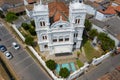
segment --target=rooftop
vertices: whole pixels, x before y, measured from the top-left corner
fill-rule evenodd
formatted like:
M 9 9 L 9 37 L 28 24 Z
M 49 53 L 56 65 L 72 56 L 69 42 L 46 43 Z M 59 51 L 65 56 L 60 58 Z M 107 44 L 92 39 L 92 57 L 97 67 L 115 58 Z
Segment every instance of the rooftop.
M 52 2 L 48 4 L 49 10 L 49 17 L 53 17 L 54 22 L 59 20 L 61 15 L 62 17 L 62 19 L 66 21 L 69 13 L 69 10 L 67 6 L 62 2 Z
M 33 5 L 31 4 L 25 6 L 24 5 L 22 6 L 20 6 L 8 9 L 8 11 L 16 13 L 19 13 L 25 11 L 25 8 L 29 9 L 27 10 L 32 10 L 33 9 Z
M 101 13 L 106 14 L 116 14 L 116 12 L 113 6 L 108 6 L 107 9 L 103 10 L 99 10 Z
M 120 80 L 120 72 L 116 70 L 113 71 L 105 75 L 98 79 L 96 80 Z
M 85 8 L 83 3 L 75 2 L 74 2 L 70 4 L 71 8 L 74 9 L 84 9 Z
M 113 34 L 116 38 L 120 40 L 120 25 L 119 27 L 120 23 L 120 18 L 119 17 L 115 17 L 110 19 L 104 22 L 110 26 L 107 28 L 108 31 Z
M 119 4 L 120 4 L 120 0 L 115 0 L 112 2 Z
M 19 3 L 23 3 L 23 0 L 0 0 L 0 6 L 4 4 L 10 4 L 14 5 Z
M 90 19 L 91 22 L 97 26 L 108 31 L 108 32 L 114 36 L 119 40 L 120 40 L 120 25 L 119 27 L 120 23 L 120 18 L 116 16 L 114 17 L 113 17 L 103 22 L 104 21 L 100 21 L 95 19 Z M 106 28 L 106 26 L 107 26 L 107 27 Z

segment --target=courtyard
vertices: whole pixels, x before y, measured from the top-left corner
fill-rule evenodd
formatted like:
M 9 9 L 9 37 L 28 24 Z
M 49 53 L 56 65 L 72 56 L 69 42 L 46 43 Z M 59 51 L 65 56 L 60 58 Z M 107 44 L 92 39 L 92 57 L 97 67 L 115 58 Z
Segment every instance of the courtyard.
M 25 38 L 27 34 L 28 37 L 28 35 L 34 38 L 34 43 L 36 43 L 33 47 L 34 47 L 34 48 L 42 58 L 45 62 L 46 61 L 50 59 L 54 60 L 56 63 L 61 65 L 64 64 L 70 63 L 74 63 L 75 69 L 76 70 L 83 66 L 85 62 L 91 62 L 93 58 L 95 58 L 99 57 L 104 53 L 102 49 L 98 46 L 99 49 L 97 51 L 91 44 L 92 41 L 90 39 L 84 38 L 83 41 L 82 45 L 80 49 L 80 50 L 75 51 L 71 54 L 70 52 L 70 54 L 56 55 L 49 55 L 49 52 L 45 51 L 47 52 L 40 52 L 40 49 L 38 45 L 37 46 L 37 36 L 35 35 L 36 36 L 31 35 L 29 31 L 24 29 L 23 27 L 20 27 L 19 30 L 23 35 Z M 30 27 L 35 28 L 30 24 L 29 23 Z

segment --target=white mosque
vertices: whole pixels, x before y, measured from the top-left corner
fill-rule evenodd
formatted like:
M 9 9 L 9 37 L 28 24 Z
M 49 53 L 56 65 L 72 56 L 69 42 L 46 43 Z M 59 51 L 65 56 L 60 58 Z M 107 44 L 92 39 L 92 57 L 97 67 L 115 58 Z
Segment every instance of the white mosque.
M 46 4 L 42 4 L 41 0 L 39 3 L 34 4 L 34 6 L 33 10 L 32 10 L 30 15 L 28 10 L 26 10 L 28 15 L 30 16 L 34 19 L 36 27 L 36 31 L 38 40 L 38 44 L 40 48 L 40 51 L 44 52 L 45 51 L 49 51 L 49 53 L 50 55 L 64 53 L 62 54 L 68 53 L 72 53 L 74 49 L 79 49 L 81 45 L 81 43 L 83 39 L 82 37 L 84 28 L 85 27 L 84 24 L 86 14 L 86 10 L 83 2 L 79 2 L 79 0 L 73 0 L 73 1 L 69 3 L 69 7 L 62 2 L 53 2 Z

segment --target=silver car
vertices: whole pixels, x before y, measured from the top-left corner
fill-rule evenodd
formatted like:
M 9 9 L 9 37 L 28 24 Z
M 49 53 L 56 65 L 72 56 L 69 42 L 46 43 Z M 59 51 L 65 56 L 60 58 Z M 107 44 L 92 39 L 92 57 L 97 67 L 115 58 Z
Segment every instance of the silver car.
M 13 57 L 13 56 L 9 51 L 5 51 L 7 52 L 4 52 L 6 58 L 8 59 L 12 59 Z
M 18 50 L 20 47 L 16 42 L 13 42 L 12 45 L 14 49 Z

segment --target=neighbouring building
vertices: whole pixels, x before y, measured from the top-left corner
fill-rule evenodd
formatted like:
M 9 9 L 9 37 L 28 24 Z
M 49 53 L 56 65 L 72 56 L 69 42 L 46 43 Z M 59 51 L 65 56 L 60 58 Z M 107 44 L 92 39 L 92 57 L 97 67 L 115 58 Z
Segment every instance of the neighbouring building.
M 84 23 L 86 14 L 86 10 L 83 1 L 79 2 L 79 0 L 73 0 L 73 1 L 69 3 L 69 8 L 62 2 L 53 2 L 46 4 L 42 4 L 41 0 L 39 3 L 38 3 L 34 5 L 33 11 L 28 11 L 26 8 L 26 11 L 29 16 L 34 18 L 35 23 L 36 27 L 36 31 L 38 40 L 38 44 L 40 48 L 40 51 L 44 52 L 45 51 L 49 51 L 50 55 L 54 54 L 65 53 L 72 53 L 74 49 L 79 49 L 81 45 L 83 38 L 82 38 L 84 27 Z
M 120 68 L 119 67 L 114 70 L 108 73 L 97 79 L 98 80 L 120 80 Z
M 0 6 L 3 11 L 7 11 L 7 9 L 17 7 L 23 5 L 24 5 L 23 0 L 0 0 Z

